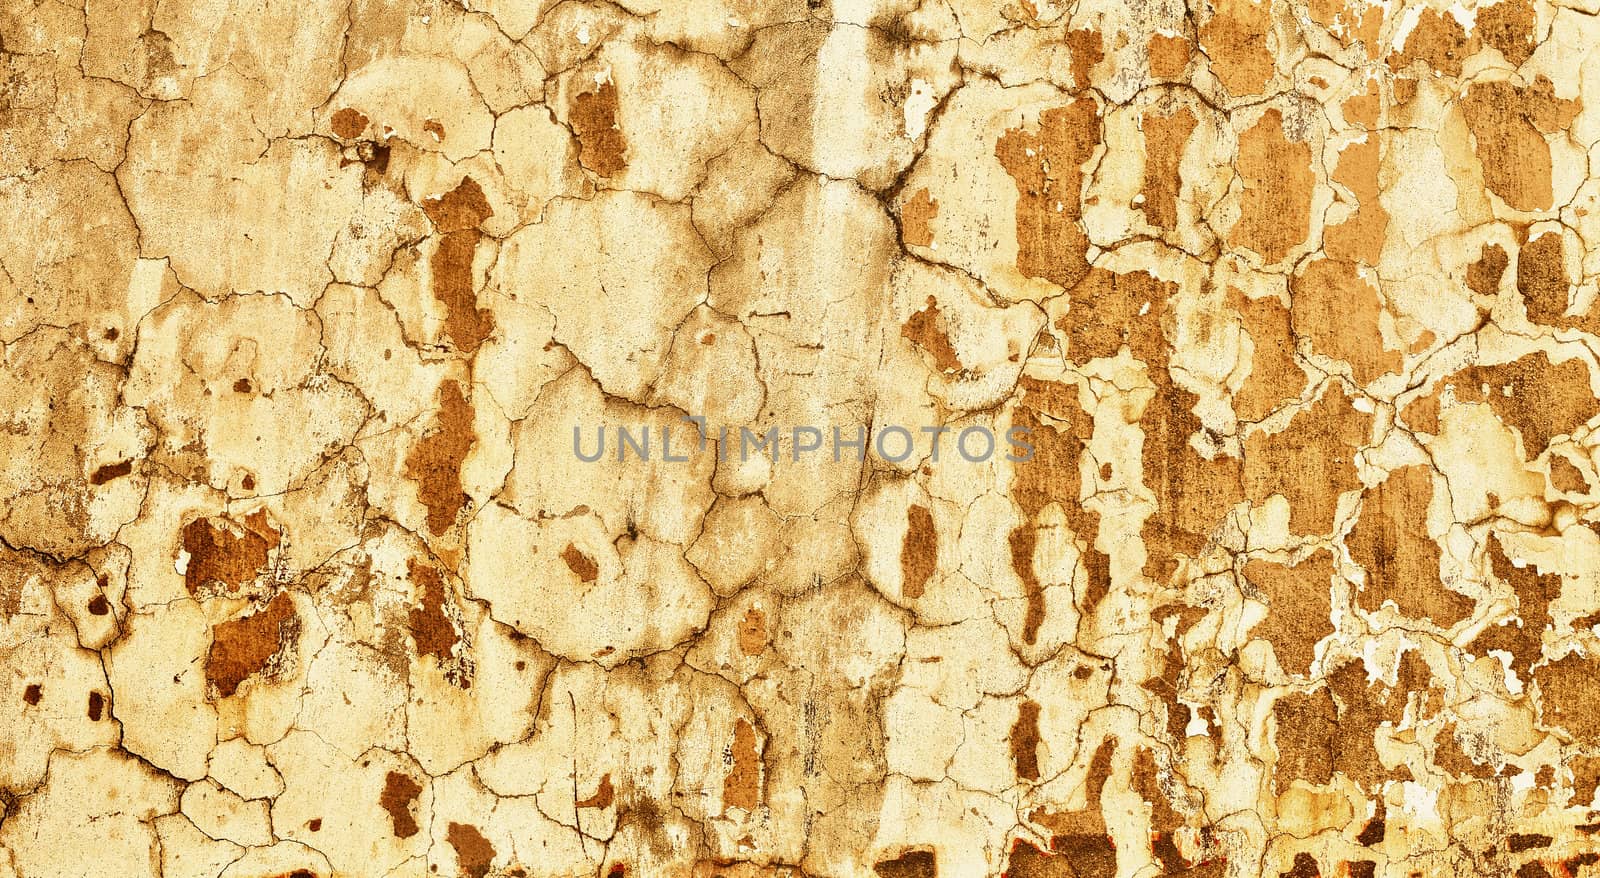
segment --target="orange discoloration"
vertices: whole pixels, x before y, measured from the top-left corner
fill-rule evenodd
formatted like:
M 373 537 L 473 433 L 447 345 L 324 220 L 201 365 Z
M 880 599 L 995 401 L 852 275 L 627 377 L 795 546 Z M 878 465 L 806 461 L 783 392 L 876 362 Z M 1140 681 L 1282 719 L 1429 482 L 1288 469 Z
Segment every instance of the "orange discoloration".
M 1490 6 L 1482 7 L 1476 10 L 1475 31 L 1484 43 L 1499 50 L 1504 58 L 1514 67 L 1520 67 L 1531 55 L 1535 47 L 1534 33 L 1536 21 L 1533 5 L 1525 0 L 1505 0 Z
M 223 698 L 233 695 L 244 680 L 267 669 L 272 661 L 291 648 L 299 633 L 301 622 L 288 593 L 279 593 L 262 608 L 245 616 L 216 625 L 212 630 L 213 641 L 207 656 L 205 670 L 207 680 Z
M 1481 163 L 1486 186 L 1514 209 L 1528 211 L 1549 209 L 1552 204 L 1552 158 L 1545 134 L 1564 129 L 1578 110 L 1577 102 L 1555 98 L 1548 79 L 1541 77 L 1531 87 L 1519 88 L 1506 81 L 1472 83 L 1459 103 L 1473 136 L 1476 153 Z
M 1213 0 L 1211 17 L 1199 28 L 1199 42 L 1205 54 L 1212 62 L 1212 71 L 1230 93 L 1236 96 L 1260 94 L 1274 73 L 1274 60 L 1268 39 L 1271 28 L 1272 0 Z
M 1091 157 L 1100 139 L 1100 110 L 1092 99 L 1084 96 L 1061 108 L 1046 110 L 1040 116 L 1037 134 L 1020 128 L 1008 130 L 996 143 L 995 154 L 1019 190 L 1016 205 L 1017 268 L 1024 276 L 1044 279 L 1068 289 L 1088 273 L 1088 237 L 1079 224 L 1082 208 L 1083 164 Z
M 901 228 L 903 241 L 909 246 L 931 247 L 933 239 L 931 222 L 938 214 L 938 202 L 931 197 L 928 189 L 923 187 L 901 206 Z
M 1554 624 L 1549 608 L 1561 595 L 1562 577 L 1557 573 L 1540 573 L 1532 563 L 1519 568 L 1506 553 L 1502 538 L 1497 533 L 1488 543 L 1486 552 L 1494 577 L 1508 584 L 1516 597 L 1516 619 L 1486 628 L 1472 643 L 1470 649 L 1481 656 L 1493 650 L 1502 650 L 1511 654 L 1511 669 L 1521 679 L 1527 681 L 1530 668 L 1542 658 L 1543 633 Z
M 1287 402 L 1299 399 L 1309 380 L 1295 359 L 1295 339 L 1292 331 L 1290 311 L 1275 298 L 1249 299 L 1236 288 L 1228 288 L 1228 302 L 1239 314 L 1252 345 L 1250 370 L 1244 383 L 1234 397 L 1233 403 L 1236 416 L 1246 422 L 1257 422 Z
M 1012 567 L 1021 581 L 1027 602 L 1022 635 L 1024 643 L 1034 644 L 1046 610 L 1043 589 L 1033 565 L 1038 514 L 1053 503 L 1060 506 L 1076 536 L 1083 541 L 1088 586 L 1082 604 L 1090 613 L 1110 588 L 1109 558 L 1094 546 L 1099 530 L 1099 516 L 1081 506 L 1079 459 L 1093 428 L 1092 418 L 1080 407 L 1077 387 L 1023 377 L 1024 394 L 1012 417 L 1014 425 L 1030 429 L 1034 453 L 1031 461 L 1014 469 L 1011 493 L 1022 514 L 1022 524 L 1008 535 Z
M 1269 263 L 1280 262 L 1309 235 L 1311 200 L 1315 177 L 1311 169 L 1311 151 L 1308 143 L 1292 141 L 1286 136 L 1281 112 L 1272 109 L 1265 112 L 1253 126 L 1240 134 L 1237 167 L 1243 182 L 1239 220 L 1228 235 L 1231 244 L 1252 250 Z
M 1292 566 L 1261 560 L 1252 560 L 1242 570 L 1244 578 L 1266 596 L 1267 614 L 1255 627 L 1255 632 L 1271 643 L 1280 666 L 1289 673 L 1308 675 L 1314 659 L 1315 644 L 1335 631 L 1331 619 L 1331 583 L 1336 571 L 1331 553 L 1319 549 L 1309 557 Z
M 1334 382 L 1313 405 L 1296 413 L 1285 430 L 1272 434 L 1256 432 L 1245 439 L 1243 476 L 1247 493 L 1256 504 L 1275 494 L 1285 497 L 1290 503 L 1289 528 L 1295 534 L 1326 534 L 1332 530 L 1339 495 L 1362 486 L 1354 461 L 1355 452 L 1368 442 L 1374 417 L 1355 409 L 1343 386 Z
M 1372 133 L 1365 142 L 1352 144 L 1341 153 L 1333 178 L 1335 182 L 1348 188 L 1357 199 L 1357 209 L 1354 215 L 1337 225 L 1329 227 L 1325 232 L 1324 249 L 1329 259 L 1356 261 L 1375 266 L 1379 261 L 1391 217 L 1379 201 L 1380 154 L 1378 134 Z
M 728 808 L 740 808 L 751 813 L 757 808 L 760 799 L 761 767 L 754 728 L 743 718 L 738 718 L 734 725 L 734 738 L 731 748 L 731 767 L 724 781 L 723 792 L 724 813 Z
M 1433 72 L 1454 76 L 1461 75 L 1463 61 L 1477 50 L 1477 37 L 1469 39 L 1462 25 L 1448 10 L 1424 6 L 1401 48 L 1390 53 L 1386 62 L 1395 71 L 1404 70 L 1411 62 L 1421 59 Z
M 597 91 L 577 94 L 569 107 L 569 117 L 580 146 L 579 162 L 586 168 L 604 177 L 612 177 L 626 167 L 626 141 L 617 123 L 618 93 L 614 83 L 608 81 L 599 85 Z
M 474 412 L 458 381 L 446 380 L 439 387 L 440 406 L 434 424 L 413 447 L 406 459 L 406 476 L 416 482 L 420 501 L 427 510 L 426 519 L 429 531 L 437 537 L 454 526 L 457 516 L 471 499 L 461 490 L 460 475 L 462 464 L 477 438 L 473 424 Z
M 1090 86 L 1093 67 L 1100 63 L 1105 57 L 1102 35 L 1099 31 L 1090 29 L 1076 29 L 1068 31 L 1066 39 L 1070 54 L 1072 72 L 1075 85 L 1081 89 Z
M 1468 288 L 1479 295 L 1494 296 L 1498 291 L 1501 280 L 1509 263 L 1508 255 L 1500 245 L 1486 243 L 1482 245 L 1480 257 L 1469 265 L 1465 278 Z M 1562 290 L 1564 301 L 1566 289 Z
M 1293 285 L 1291 314 L 1296 333 L 1310 339 L 1313 351 L 1350 363 L 1355 381 L 1363 387 L 1384 374 L 1399 372 L 1403 364 L 1402 353 L 1385 348 L 1378 318 L 1384 309 L 1377 290 L 1358 271 L 1353 263 L 1321 258 L 1307 264 Z
M 1363 92 L 1351 95 L 1341 104 L 1341 111 L 1346 121 L 1370 130 L 1376 128 L 1381 108 L 1381 92 L 1379 82 L 1375 79 L 1369 79 Z
M 1533 671 L 1533 679 L 1537 682 L 1541 696 L 1541 720 L 1545 726 L 1561 729 L 1573 740 L 1590 744 L 1600 741 L 1600 705 L 1594 697 L 1594 682 L 1600 675 L 1600 661 L 1574 651 Z
M 1543 453 L 1553 437 L 1570 434 L 1600 412 L 1600 407 L 1592 393 L 1588 369 L 1582 360 L 1575 358 L 1552 364 L 1545 352 L 1539 351 L 1505 364 L 1468 367 L 1447 378 L 1445 383 L 1454 387 L 1455 399 L 1460 402 L 1488 403 L 1502 423 L 1517 430 L 1521 437 L 1525 453 L 1531 458 Z
M 1433 495 L 1432 469 L 1422 464 L 1394 469 L 1383 482 L 1367 491 L 1363 497 L 1359 520 L 1345 541 L 1352 559 L 1366 571 L 1366 584 L 1357 592 L 1357 604 L 1372 613 L 1391 600 L 1406 618 L 1429 620 L 1447 629 L 1468 616 L 1474 608 L 1473 600 L 1443 585 L 1440 579 L 1441 550 L 1426 528 L 1427 514 Z
M 738 633 L 738 645 L 742 653 L 747 656 L 756 656 L 764 651 L 768 642 L 768 637 L 765 614 L 757 607 L 749 607 L 741 621 Z
M 959 371 L 962 367 L 958 355 L 940 321 L 941 314 L 935 298 L 930 296 L 925 307 L 913 313 L 901 329 L 901 335 L 919 346 L 932 357 L 936 368 L 942 372 Z
M 1559 491 L 1584 494 L 1588 493 L 1591 489 L 1581 470 L 1566 458 L 1559 455 L 1552 455 L 1549 460 L 1550 476 L 1551 485 Z
M 581 809 L 586 808 L 605 809 L 610 807 L 614 800 L 615 792 L 610 773 L 605 773 L 597 786 L 594 794 L 577 802 L 576 807 Z
M 1163 79 L 1172 79 L 1180 77 L 1187 67 L 1192 51 L 1189 41 L 1185 37 L 1153 34 L 1148 41 L 1148 55 L 1151 74 L 1155 77 Z
M 908 508 L 907 527 L 900 558 L 902 574 L 902 592 L 905 598 L 912 600 L 922 597 L 927 583 L 937 568 L 938 556 L 938 541 L 933 518 L 929 509 L 919 504 L 914 504 Z
M 1177 226 L 1177 203 L 1182 184 L 1180 165 L 1185 147 L 1197 124 L 1196 118 L 1186 106 L 1166 115 L 1150 112 L 1143 115 L 1143 128 L 1145 136 L 1145 166 L 1141 193 L 1144 199 L 1142 209 L 1150 224 L 1169 231 Z

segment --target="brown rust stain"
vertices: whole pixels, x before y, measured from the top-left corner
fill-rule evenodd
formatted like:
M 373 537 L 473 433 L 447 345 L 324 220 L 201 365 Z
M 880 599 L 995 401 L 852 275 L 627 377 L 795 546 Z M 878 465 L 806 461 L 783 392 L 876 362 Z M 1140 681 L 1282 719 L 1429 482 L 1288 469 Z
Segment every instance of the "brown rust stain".
M 931 222 L 938 214 L 938 201 L 932 198 L 926 187 L 920 189 L 907 201 L 901 206 L 901 229 L 903 242 L 908 246 L 931 247 L 933 237 Z
M 909 507 L 907 515 L 907 529 L 904 539 L 900 558 L 902 574 L 902 594 L 907 599 L 914 600 L 923 596 L 927 583 L 937 568 L 938 542 L 932 514 L 926 506 L 914 504 Z
M 1378 264 L 1391 217 L 1380 202 L 1380 149 L 1377 132 L 1368 133 L 1366 141 L 1352 144 L 1341 152 L 1332 180 L 1349 189 L 1358 202 L 1355 213 L 1344 221 L 1327 229 L 1324 238 L 1324 250 L 1329 259 L 1355 261 L 1371 265 Z
M 880 861 L 874 864 L 874 872 L 881 878 L 938 878 L 936 852 L 929 850 L 912 850 L 904 853 L 896 858 Z
M 410 577 L 418 593 L 417 605 L 408 611 L 407 622 L 415 642 L 418 656 L 433 655 L 441 664 L 450 660 L 453 649 L 460 638 L 445 608 L 447 590 L 443 573 L 436 567 L 411 559 L 407 563 Z
M 751 724 L 741 717 L 735 720 L 733 741 L 730 750 L 731 765 L 723 786 L 723 797 L 724 813 L 730 808 L 740 808 L 748 812 L 755 812 L 760 800 L 761 766 L 755 731 Z
M 598 576 L 599 568 L 595 560 L 570 542 L 561 553 L 561 558 L 572 572 L 583 582 L 595 582 Z
M 110 606 L 108 601 L 103 594 L 96 594 L 88 602 L 87 609 L 92 615 L 99 616 L 107 615 L 110 611 Z
M 1182 76 L 1187 67 L 1192 51 L 1189 40 L 1182 36 L 1169 36 L 1161 34 L 1152 34 L 1147 45 L 1150 72 L 1154 77 L 1162 79 L 1174 79 Z
M 1403 365 L 1402 353 L 1384 347 L 1379 318 L 1384 309 L 1377 289 L 1360 274 L 1355 263 L 1329 259 L 1318 259 L 1305 265 L 1302 272 L 1292 283 L 1291 312 L 1295 333 L 1310 340 L 1314 351 L 1349 363 L 1355 381 L 1363 387 L 1384 374 L 1399 372 Z
M 105 698 L 99 691 L 91 691 L 88 695 L 86 710 L 86 715 L 92 721 L 99 721 L 103 714 L 105 707 Z
M 268 521 L 264 509 L 246 517 L 242 523 L 223 516 L 196 519 L 185 526 L 181 533 L 182 548 L 189 556 L 184 576 L 187 589 L 191 595 L 198 595 L 208 585 L 219 583 L 226 588 L 238 587 L 253 581 L 267 566 L 270 551 L 278 546 L 281 535 Z
M 384 787 L 380 795 L 380 805 L 389 815 L 393 834 L 396 838 L 405 839 L 415 835 L 421 830 L 413 811 L 424 788 L 415 780 L 403 772 L 389 771 L 386 775 Z
M 1558 455 L 1552 455 L 1549 460 L 1550 482 L 1553 487 L 1562 492 L 1581 493 L 1587 494 L 1591 489 L 1581 470 L 1565 457 Z
M 419 500 L 427 510 L 426 521 L 429 531 L 435 536 L 443 534 L 453 526 L 459 513 L 470 500 L 461 488 L 460 475 L 462 464 L 477 439 L 474 424 L 474 412 L 459 383 L 453 380 L 446 380 L 439 386 L 439 407 L 432 425 L 417 442 L 406 457 L 405 476 L 416 482 Z
M 1531 55 L 1535 47 L 1534 33 L 1536 21 L 1533 5 L 1525 0 L 1506 0 L 1500 3 L 1476 9 L 1475 31 L 1484 43 L 1497 49 L 1513 67 L 1520 67 Z
M 347 107 L 341 109 L 333 114 L 330 120 L 331 127 L 334 133 L 342 139 L 351 140 L 359 137 L 365 130 L 369 122 L 369 118 L 356 109 Z
M 1081 90 L 1090 86 L 1093 68 L 1103 60 L 1105 56 L 1102 34 L 1098 31 L 1091 29 L 1075 29 L 1067 31 L 1066 40 L 1069 51 L 1071 69 L 1075 86 Z
M 1008 535 L 1012 567 L 1021 581 L 1026 601 L 1022 635 L 1024 643 L 1033 644 L 1045 619 L 1044 591 L 1032 564 L 1037 540 L 1037 516 L 1054 502 L 1062 509 L 1075 535 L 1083 542 L 1088 585 L 1082 604 L 1089 613 L 1110 588 L 1109 557 L 1094 547 L 1099 532 L 1099 516 L 1081 506 L 1079 459 L 1093 428 L 1092 417 L 1080 406 L 1077 387 L 1024 376 L 1021 382 L 1024 392 L 1013 414 L 1013 425 L 1029 429 L 1034 452 L 1031 461 L 1013 468 L 1011 495 L 1020 508 L 1022 523 Z
M 1475 654 L 1486 655 L 1492 650 L 1502 650 L 1510 654 L 1512 670 L 1520 680 L 1528 681 L 1530 668 L 1542 658 L 1543 633 L 1554 624 L 1549 607 L 1561 594 L 1562 577 L 1557 573 L 1540 574 L 1532 564 L 1518 567 L 1506 553 L 1503 538 L 1496 534 L 1488 542 L 1486 553 L 1494 577 L 1510 586 L 1516 598 L 1516 619 L 1487 627 L 1478 636 L 1469 647 Z
M 213 629 L 213 641 L 208 653 L 205 671 L 207 679 L 222 698 L 232 696 L 244 680 L 265 670 L 273 659 L 291 648 L 300 630 L 300 621 L 289 594 L 280 592 L 262 608 L 248 615 L 216 625 Z
M 39 704 L 43 696 L 43 688 L 41 684 L 30 684 L 25 687 L 23 694 L 23 700 L 30 706 L 35 706 Z
M 1241 316 L 1243 327 L 1252 342 L 1251 364 L 1246 379 L 1233 398 L 1234 412 L 1242 422 L 1257 422 L 1289 401 L 1298 400 L 1310 380 L 1295 359 L 1296 340 L 1292 328 L 1290 310 L 1274 297 L 1250 299 L 1235 287 L 1228 288 L 1228 304 Z
M 1374 416 L 1356 409 L 1341 383 L 1331 382 L 1318 401 L 1294 415 L 1286 429 L 1278 433 L 1254 432 L 1245 439 L 1243 476 L 1248 496 L 1256 504 L 1275 494 L 1285 497 L 1290 503 L 1289 529 L 1296 534 L 1326 534 L 1332 530 L 1340 494 L 1362 487 L 1354 461 L 1355 454 L 1369 439 Z
M 569 108 L 569 118 L 580 145 L 579 161 L 586 168 L 604 177 L 611 177 L 625 169 L 627 145 L 617 121 L 619 105 L 617 88 L 614 83 L 608 81 L 599 85 L 597 91 L 575 94 Z
M 490 870 L 497 851 L 477 827 L 467 824 L 450 822 L 447 829 L 446 839 L 455 852 L 457 861 L 463 875 L 473 878 L 485 878 Z
M 1364 492 L 1358 521 L 1345 541 L 1352 559 L 1367 572 L 1366 584 L 1356 595 L 1358 605 L 1368 611 L 1378 611 L 1386 601 L 1392 601 L 1404 617 L 1429 620 L 1447 629 L 1471 614 L 1475 601 L 1443 585 L 1440 578 L 1441 549 L 1426 529 L 1427 511 L 1433 497 L 1433 470 L 1427 465 L 1411 465 L 1392 470 L 1383 482 Z
M 96 486 L 103 485 L 112 480 L 130 474 L 132 470 L 132 460 L 103 465 L 97 468 L 91 473 L 88 480 L 90 484 Z
M 1040 778 L 1037 749 L 1041 741 L 1039 729 L 1040 705 L 1032 700 L 1024 700 L 1019 705 L 1017 718 L 1010 729 L 1010 746 L 1011 756 L 1017 777 L 1022 780 L 1036 781 Z
M 1082 207 L 1083 165 L 1091 157 L 1101 137 L 1099 108 L 1091 97 L 1079 97 L 1063 107 L 1049 109 L 1040 114 L 1037 134 L 1018 127 L 1007 131 L 995 144 L 995 155 L 1015 183 L 1018 193 L 1016 203 L 1017 268 L 1024 276 L 1044 279 L 1065 288 L 1073 287 L 1088 271 L 1088 237 L 1079 223 Z
M 1289 673 L 1308 675 L 1314 659 L 1314 645 L 1335 630 L 1331 620 L 1331 582 L 1336 572 L 1332 555 L 1326 549 L 1319 549 L 1310 556 L 1291 566 L 1258 559 L 1249 561 L 1242 570 L 1244 578 L 1266 595 L 1267 610 L 1265 617 L 1255 627 L 1255 632 L 1270 642 L 1281 667 Z
M 1229 244 L 1250 249 L 1269 263 L 1279 262 L 1306 240 L 1310 229 L 1311 201 L 1316 178 L 1311 169 L 1311 150 L 1308 143 L 1292 140 L 1286 135 L 1281 112 L 1275 108 L 1265 111 L 1254 125 L 1240 134 L 1236 166 L 1243 184 L 1239 219 L 1229 233 Z
M 1286 789 L 1290 782 L 1299 778 L 1317 786 L 1328 783 L 1337 770 L 1369 791 L 1385 779 L 1410 777 L 1403 764 L 1392 770 L 1384 769 L 1374 746 L 1374 732 L 1385 722 L 1400 723 L 1412 692 L 1427 692 L 1431 685 L 1430 671 L 1412 650 L 1402 655 L 1395 687 L 1381 681 L 1368 685 L 1366 668 L 1360 659 L 1352 659 L 1326 675 L 1327 686 L 1308 692 L 1294 692 L 1280 699 L 1272 706 L 1277 725 L 1276 742 L 1279 758 L 1274 770 L 1279 790 Z
M 901 328 L 901 335 L 920 347 L 932 357 L 936 368 L 942 372 L 960 371 L 962 365 L 945 329 L 941 324 L 941 313 L 936 299 L 929 295 L 925 307 L 913 313 Z
M 1435 73 L 1458 76 L 1462 73 L 1462 62 L 1476 51 L 1478 43 L 1477 37 L 1469 39 L 1464 28 L 1448 10 L 1424 6 L 1402 48 L 1390 52 L 1386 62 L 1392 70 L 1399 71 L 1408 67 L 1413 61 L 1420 60 Z
M 1487 187 L 1514 209 L 1528 211 L 1549 209 L 1552 204 L 1552 158 L 1544 135 L 1567 128 L 1578 109 L 1577 101 L 1556 99 L 1550 80 L 1541 76 L 1525 89 L 1506 82 L 1472 82 L 1459 104 L 1470 128 Z
M 1600 675 L 1600 661 L 1575 652 L 1535 669 L 1532 675 L 1540 690 L 1541 720 L 1545 726 L 1560 728 L 1576 741 L 1591 745 L 1600 740 L 1600 704 L 1594 697 L 1594 682 Z
M 1484 243 L 1480 251 L 1480 257 L 1469 265 L 1465 277 L 1466 284 L 1476 295 L 1493 296 L 1497 294 L 1501 280 L 1509 263 L 1509 258 L 1505 250 L 1498 244 Z
M 1177 205 L 1182 182 L 1180 165 L 1184 150 L 1197 124 L 1197 119 L 1188 107 L 1180 107 L 1168 115 L 1152 112 L 1144 113 L 1142 120 L 1145 142 L 1145 162 L 1141 194 L 1143 198 L 1142 210 L 1151 226 L 1173 231 L 1177 224 Z
M 576 808 L 586 808 L 605 809 L 611 806 L 615 797 L 615 792 L 610 773 L 606 773 L 602 777 L 593 795 L 576 802 Z
M 1446 379 L 1445 383 L 1453 387 L 1457 402 L 1487 403 L 1501 422 L 1520 432 L 1525 452 L 1530 459 L 1543 453 L 1554 436 L 1569 435 L 1600 411 L 1600 405 L 1593 396 L 1588 369 L 1581 359 L 1575 358 L 1553 364 L 1544 351 L 1537 351 L 1505 364 L 1467 367 Z
M 1212 72 L 1232 95 L 1241 96 L 1261 94 L 1274 72 L 1274 59 L 1268 39 L 1271 28 L 1272 0 L 1212 0 L 1212 14 L 1198 32 L 1200 45 L 1206 57 L 1210 59 Z
M 759 609 L 753 606 L 748 608 L 741 621 L 738 631 L 738 647 L 745 656 L 756 656 L 764 651 L 768 641 L 768 637 L 765 614 Z
M 423 199 L 422 207 L 440 238 L 431 262 L 431 291 L 446 310 L 443 332 L 459 351 L 472 356 L 493 330 L 492 312 L 478 308 L 473 275 L 473 260 L 481 236 L 480 225 L 494 213 L 480 185 L 471 176 L 464 176 L 455 188 L 441 196 Z

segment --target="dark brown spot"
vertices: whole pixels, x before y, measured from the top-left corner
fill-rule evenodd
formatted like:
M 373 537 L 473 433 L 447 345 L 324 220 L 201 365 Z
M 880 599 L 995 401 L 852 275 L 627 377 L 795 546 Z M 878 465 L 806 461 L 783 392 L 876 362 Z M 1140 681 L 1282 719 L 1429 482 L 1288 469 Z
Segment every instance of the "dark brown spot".
M 422 206 L 440 236 L 431 264 L 431 288 L 435 297 L 446 309 L 444 332 L 459 351 L 472 355 L 492 331 L 493 325 L 491 312 L 478 308 L 472 268 L 473 259 L 481 234 L 477 227 L 494 214 L 479 184 L 470 177 L 463 177 L 457 187 L 440 197 L 424 199 Z
M 408 622 L 419 656 L 432 655 L 442 664 L 450 660 L 453 649 L 459 638 L 454 625 L 445 609 L 447 593 L 445 580 L 441 570 L 411 558 L 408 562 L 408 571 L 418 593 L 417 606 L 408 611 Z
M 108 600 L 102 594 L 96 594 L 90 600 L 88 604 L 88 609 L 91 614 L 97 616 L 103 616 L 109 613 L 110 609 Z
M 589 808 L 604 809 L 610 807 L 614 799 L 615 791 L 611 779 L 610 773 L 605 773 L 597 786 L 594 794 L 577 802 L 576 808 Z
M 1315 858 L 1310 854 L 1302 852 L 1296 854 L 1291 869 L 1286 872 L 1280 873 L 1281 878 L 1319 878 L 1320 872 Z
M 38 684 L 30 684 L 25 687 L 23 695 L 23 699 L 28 705 L 33 706 L 39 704 L 42 698 L 42 685 Z
M 252 392 L 252 384 L 248 378 L 240 378 L 235 381 L 233 385 L 233 390 L 237 393 L 246 394 Z
M 368 118 L 360 112 L 352 108 L 343 108 L 333 114 L 330 121 L 332 130 L 339 137 L 348 140 L 358 137 L 366 128 L 369 122 Z
M 919 504 L 912 504 L 908 510 L 908 521 L 900 558 L 902 574 L 902 594 L 906 599 L 913 600 L 923 597 L 927 583 L 937 568 L 938 541 L 933 519 L 929 509 Z
M 1552 836 L 1540 834 L 1514 834 L 1508 837 L 1507 842 L 1510 852 L 1517 853 L 1533 849 L 1549 847 L 1553 841 Z
M 320 831 L 322 824 L 322 818 L 313 818 L 306 824 L 308 829 L 313 832 L 317 832 Z
M 1369 611 L 1378 611 L 1386 601 L 1392 601 L 1403 616 L 1416 619 L 1428 619 L 1446 629 L 1470 614 L 1474 606 L 1473 600 L 1443 585 L 1440 578 L 1441 549 L 1426 529 L 1426 517 L 1433 495 L 1432 467 L 1414 464 L 1391 471 L 1383 482 L 1364 493 L 1358 523 L 1345 541 L 1351 556 L 1367 573 L 1366 585 L 1357 594 L 1358 605 Z
M 132 461 L 123 461 L 98 467 L 90 476 L 89 480 L 91 485 L 102 485 L 116 478 L 127 475 L 132 471 Z
M 384 789 L 380 795 L 379 805 L 389 814 L 393 834 L 396 838 L 405 839 L 417 834 L 421 829 L 412 810 L 424 788 L 409 776 L 400 772 L 391 771 L 386 774 Z
M 1492 296 L 1497 293 L 1501 279 L 1509 263 L 1509 258 L 1505 250 L 1497 244 L 1484 243 L 1481 248 L 1479 259 L 1469 265 L 1466 275 L 1467 286 L 1479 295 Z M 1565 286 L 1562 291 L 1564 309 Z
M 96 691 L 91 691 L 88 696 L 87 709 L 87 716 L 92 721 L 99 721 L 102 716 L 105 704 L 103 695 Z
M 595 582 L 598 576 L 599 568 L 595 560 L 570 542 L 560 555 L 562 559 L 573 573 L 583 582 Z
M 447 831 L 447 840 L 455 851 L 457 860 L 463 874 L 472 878 L 484 878 L 488 873 L 496 853 L 488 839 L 475 826 L 451 822 Z
M 1008 130 L 995 144 L 995 155 L 1017 187 L 1016 216 L 1017 268 L 1024 276 L 1044 279 L 1065 288 L 1072 288 L 1088 271 L 1088 238 L 1081 225 L 1083 168 L 1100 140 L 1100 111 L 1092 99 L 1079 98 L 1066 106 L 1041 112 L 1037 134 L 1018 128 Z
M 182 533 L 182 547 L 189 557 L 185 573 L 185 584 L 191 595 L 198 595 L 204 587 L 217 582 L 226 588 L 240 586 L 253 581 L 267 565 L 270 550 L 277 547 L 281 534 L 269 524 L 263 509 L 247 517 L 242 524 L 225 517 L 195 519 L 184 527 Z
M 1010 749 L 1017 776 L 1021 780 L 1038 781 L 1039 771 L 1037 749 L 1040 743 L 1039 722 L 1041 707 L 1037 702 L 1026 700 L 1019 704 L 1018 716 L 1011 729 L 1010 736 Z
M 461 489 L 460 474 L 462 464 L 476 440 L 472 406 L 463 394 L 460 383 L 447 379 L 439 387 L 440 406 L 434 424 L 413 447 L 406 460 L 406 475 L 416 481 L 420 501 L 427 510 L 427 525 L 432 535 L 441 535 L 453 526 L 457 516 L 470 499 Z
M 945 330 L 940 324 L 940 310 L 934 297 L 929 296 L 926 307 L 913 313 L 901 329 L 901 335 L 919 346 L 932 357 L 936 368 L 943 372 L 958 371 L 962 367 L 958 356 Z
M 291 647 L 300 630 L 300 621 L 288 593 L 279 593 L 263 608 L 248 615 L 221 623 L 213 628 L 213 641 L 206 661 L 206 677 L 222 698 L 231 696 L 245 679 L 266 669 L 272 660 Z
M 1600 662 L 1572 652 L 1562 658 L 1544 665 L 1532 673 L 1539 686 L 1542 706 L 1542 720 L 1545 725 L 1562 729 L 1572 738 L 1585 743 L 1600 741 L 1600 705 L 1593 696 L 1594 682 L 1600 675 Z
M 881 878 L 937 878 L 937 865 L 935 852 L 927 850 L 912 850 L 904 853 L 896 858 L 880 861 L 874 864 L 874 871 Z
M 618 93 L 613 82 L 604 82 L 593 92 L 576 94 L 569 109 L 569 117 L 580 146 L 579 162 L 586 168 L 604 177 L 611 177 L 626 168 L 626 141 L 617 123 Z

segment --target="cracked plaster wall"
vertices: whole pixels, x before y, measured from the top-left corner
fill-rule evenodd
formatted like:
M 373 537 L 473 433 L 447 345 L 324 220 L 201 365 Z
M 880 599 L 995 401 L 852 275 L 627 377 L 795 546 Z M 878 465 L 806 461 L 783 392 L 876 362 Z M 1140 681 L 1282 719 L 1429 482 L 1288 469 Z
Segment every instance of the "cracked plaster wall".
M 1600 862 L 1600 478 L 1593 417 L 1600 412 L 1600 7 L 1592 0 L 1475 3 L 1176 0 L 416 0 L 7 0 L 0 16 L 0 876 L 575 876 L 688 878 L 1582 875 Z M 577 461 L 572 426 L 622 425 L 695 443 L 684 414 L 736 428 L 927 425 L 1031 430 L 1032 460 L 967 462 L 919 431 L 909 460 L 803 458 Z

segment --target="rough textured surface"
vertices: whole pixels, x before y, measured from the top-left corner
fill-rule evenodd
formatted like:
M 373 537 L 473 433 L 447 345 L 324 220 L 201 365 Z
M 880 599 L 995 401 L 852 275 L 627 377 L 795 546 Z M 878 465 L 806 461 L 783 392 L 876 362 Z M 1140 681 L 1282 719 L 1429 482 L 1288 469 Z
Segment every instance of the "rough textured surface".
M 1600 121 L 1600 5 L 1594 0 L 1149 0 L 264 0 L 9 0 L 0 19 L 0 877 L 1007 878 L 1580 876 L 1600 871 Z M 1032 455 L 969 455 L 983 437 L 1025 436 Z M 864 458 L 829 453 L 834 431 L 869 431 Z

